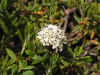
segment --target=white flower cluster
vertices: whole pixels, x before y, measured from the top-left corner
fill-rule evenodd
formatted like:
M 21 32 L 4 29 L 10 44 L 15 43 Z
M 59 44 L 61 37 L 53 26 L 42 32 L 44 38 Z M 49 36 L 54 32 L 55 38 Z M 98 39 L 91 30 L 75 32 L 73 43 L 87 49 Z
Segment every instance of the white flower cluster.
M 63 49 L 63 44 L 66 44 L 66 40 L 67 42 L 66 37 L 63 29 L 62 31 L 58 26 L 50 24 L 48 25 L 42 29 L 41 30 L 41 31 L 37 33 L 37 38 L 41 40 L 40 41 L 43 45 L 44 46 L 51 46 L 53 50 L 54 49 L 55 49 L 57 53 L 59 50 L 61 52 Z

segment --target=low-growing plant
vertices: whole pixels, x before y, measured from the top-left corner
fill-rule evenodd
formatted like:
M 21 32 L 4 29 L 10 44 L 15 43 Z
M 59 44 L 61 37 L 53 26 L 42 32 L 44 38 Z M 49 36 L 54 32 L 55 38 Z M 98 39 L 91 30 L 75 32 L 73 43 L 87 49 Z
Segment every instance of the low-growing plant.
M 100 28 L 99 23 L 100 25 L 100 10 L 99 6 L 100 6 L 99 0 L 47 0 L 23 0 L 13 1 L 3 0 L 1 1 L 0 2 L 0 75 L 99 75 L 100 73 L 100 45 L 99 34 Z M 49 26 L 47 25 L 51 25 L 51 29 Z M 42 29 L 44 31 L 41 33 Z M 47 35 L 47 33 L 49 34 L 51 35 Z M 55 29 L 52 28 L 54 27 Z M 63 42 L 65 41 L 66 43 Z

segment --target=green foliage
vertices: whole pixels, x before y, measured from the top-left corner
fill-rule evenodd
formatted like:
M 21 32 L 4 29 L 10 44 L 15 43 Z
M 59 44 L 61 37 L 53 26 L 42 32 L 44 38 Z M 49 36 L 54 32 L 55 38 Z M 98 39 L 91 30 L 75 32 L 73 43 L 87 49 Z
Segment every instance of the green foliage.
M 12 50 L 8 49 L 7 50 L 8 55 L 12 58 L 10 59 L 16 60 L 16 56 L 14 52 Z
M 33 75 L 35 74 L 31 71 L 25 71 L 25 73 L 24 71 L 22 75 Z
M 8 56 L 12 59 L 9 60 L 9 64 L 11 64 L 15 63 L 16 59 L 16 55 L 15 54 L 12 50 L 8 49 L 7 48 L 7 52 Z
M 1 0 L 0 3 L 0 75 L 51 75 L 74 75 L 72 74 L 81 75 L 91 75 L 100 74 L 100 46 L 100 39 L 99 41 L 100 35 L 99 33 L 100 29 L 100 25 L 99 27 L 100 21 L 100 5 L 99 0 L 93 0 L 93 2 L 87 2 L 90 0 L 30 0 L 32 1 L 24 0 L 12 1 L 5 0 Z M 44 47 L 36 37 L 39 30 L 47 24 L 56 24 L 58 25 L 61 21 L 61 24 L 64 20 L 62 19 L 67 16 L 66 15 L 63 9 L 64 6 L 66 6 L 68 10 L 64 9 L 67 11 L 72 8 L 76 8 L 78 10 L 72 14 L 71 13 L 70 19 L 73 18 L 72 23 L 74 24 L 73 25 L 70 31 L 66 33 L 68 42 L 63 51 L 58 53 L 53 52 L 50 48 L 46 47 Z M 78 12 L 79 14 L 76 13 Z M 69 23 L 68 26 L 70 25 Z

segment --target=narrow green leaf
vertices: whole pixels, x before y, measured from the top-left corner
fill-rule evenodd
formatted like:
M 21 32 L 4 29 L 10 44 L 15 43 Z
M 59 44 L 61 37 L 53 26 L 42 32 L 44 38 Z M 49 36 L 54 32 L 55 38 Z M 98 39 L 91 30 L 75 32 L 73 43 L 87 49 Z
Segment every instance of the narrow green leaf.
M 6 34 L 10 33 L 8 31 L 8 29 L 5 23 L 2 19 L 0 19 L 0 23 L 1 27 Z
M 75 20 L 78 22 L 82 21 L 80 20 L 82 19 L 76 16 L 74 16 Z
M 74 30 L 72 32 L 82 31 L 83 30 L 83 26 L 82 25 L 79 25 L 75 26 Z
M 12 58 L 10 59 L 16 60 L 16 54 L 11 50 L 7 48 L 6 51 L 7 49 L 7 54 Z
M 87 63 L 89 63 L 93 61 L 93 59 L 89 56 L 84 56 L 86 57 L 82 57 L 78 60 L 86 62 Z
M 24 73 L 21 75 L 34 75 L 34 72 L 29 70 L 29 71 L 22 72 Z
M 33 69 L 35 67 L 33 66 L 25 66 L 24 69 Z

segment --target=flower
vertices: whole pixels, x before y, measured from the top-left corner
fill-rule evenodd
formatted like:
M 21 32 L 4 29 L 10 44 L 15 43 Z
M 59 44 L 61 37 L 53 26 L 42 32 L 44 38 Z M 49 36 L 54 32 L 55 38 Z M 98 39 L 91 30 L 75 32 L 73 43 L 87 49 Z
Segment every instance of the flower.
M 52 48 L 52 49 L 56 50 L 56 52 L 60 51 L 60 53 L 63 49 L 63 44 L 64 44 L 68 43 L 66 42 L 67 40 L 63 29 L 62 31 L 58 26 L 50 24 L 48 25 L 43 28 L 37 33 L 37 37 L 43 45 L 44 46 L 51 46 Z

